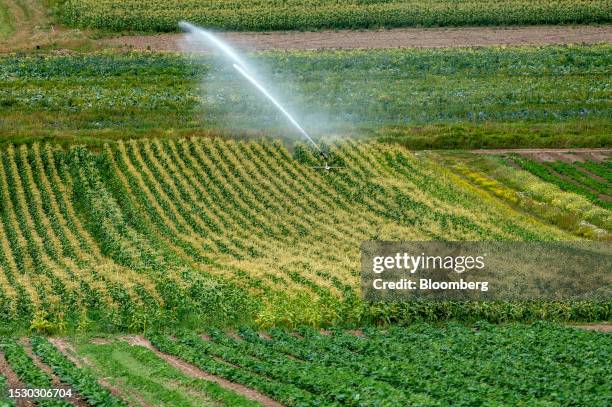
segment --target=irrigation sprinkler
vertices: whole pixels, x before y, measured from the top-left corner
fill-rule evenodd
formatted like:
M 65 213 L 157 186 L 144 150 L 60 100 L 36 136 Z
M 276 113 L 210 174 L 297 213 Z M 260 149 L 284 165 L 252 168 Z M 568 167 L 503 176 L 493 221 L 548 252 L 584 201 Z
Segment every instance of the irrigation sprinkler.
M 323 166 L 313 167 L 328 171 L 334 168 L 342 168 L 328 165 L 328 154 L 324 152 L 321 148 L 303 128 L 297 121 L 267 89 L 254 76 L 248 66 L 235 50 L 227 44 L 208 31 L 183 21 L 179 23 L 179 27 L 193 36 L 199 41 L 204 40 L 211 44 L 218 50 L 222 52 L 225 58 L 229 60 L 235 70 L 272 103 L 288 120 L 298 131 L 314 148 L 318 153 L 324 164 Z

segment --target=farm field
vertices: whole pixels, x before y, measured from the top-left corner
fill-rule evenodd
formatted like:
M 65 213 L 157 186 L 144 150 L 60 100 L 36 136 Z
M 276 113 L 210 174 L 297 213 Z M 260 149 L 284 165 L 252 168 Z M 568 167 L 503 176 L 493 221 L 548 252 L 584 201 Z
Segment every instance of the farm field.
M 554 161 L 541 163 L 536 161 L 513 156 L 510 161 L 539 177 L 558 186 L 563 190 L 577 193 L 585 197 L 592 202 L 604 208 L 608 209 L 612 208 L 612 198 L 610 188 L 610 180 L 612 177 L 612 167 L 609 162 L 602 162 L 568 163 L 561 161 Z
M 391 50 L 263 53 L 252 56 L 256 62 L 283 67 L 271 73 L 274 81 L 286 93 L 291 93 L 288 103 L 315 134 L 338 134 L 376 136 L 379 140 L 398 142 L 411 148 L 602 147 L 610 144 L 610 45 L 422 50 Z M 130 53 L 95 53 L 91 54 L 0 56 L 1 144 L 50 140 L 66 144 L 81 143 L 96 145 L 122 138 L 223 134 L 231 137 L 266 135 L 280 138 L 288 132 L 277 113 L 244 91 L 235 77 L 217 67 L 208 56 L 201 61 L 170 54 Z
M 327 406 L 611 406 L 612 360 L 610 287 L 595 275 L 608 269 L 612 236 L 612 18 L 609 1 L 443 0 L 223 0 L 219 1 L 103 0 L 0 0 L 0 407 Z M 369 242 L 465 242 L 526 247 L 523 243 L 559 242 L 563 249 L 523 250 L 484 270 L 509 280 L 481 296 L 419 297 L 403 301 L 369 300 L 361 262 Z M 221 34 L 240 55 L 211 53 L 214 36 L 185 24 L 190 36 L 179 34 L 177 22 L 185 19 Z M 59 393 L 51 397 L 16 397 L 36 389 Z M 546 290 L 548 299 L 517 300 Z M 549 260 L 543 267 L 528 264 L 529 257 Z
M 447 0 L 352 0 L 339 2 L 330 0 L 293 0 L 285 1 L 265 0 L 245 2 L 240 0 L 207 1 L 115 0 L 67 0 L 58 4 L 60 19 L 64 24 L 85 28 L 119 31 L 142 31 L 159 32 L 178 31 L 177 23 L 182 20 L 188 20 L 196 24 L 211 28 L 240 31 L 300 30 L 324 29 L 364 29 L 381 27 L 511 25 L 609 23 L 612 19 L 607 0 L 578 1 L 558 0 L 543 2 L 532 2 L 524 0 L 512 0 L 501 2 L 490 0 L 457 1 Z
M 463 320 L 529 320 L 543 317 L 561 320 L 604 320 L 609 318 L 609 303 L 595 301 L 523 303 L 460 303 L 368 304 L 359 298 L 359 244 L 365 240 L 437 240 L 570 240 L 582 237 L 607 240 L 610 228 L 610 211 L 568 193 L 569 208 L 557 199 L 552 208 L 578 217 L 573 224 L 558 225 L 503 201 L 427 155 L 416 155 L 402 147 L 376 143 L 342 142 L 332 147 L 334 163 L 347 168 L 331 175 L 309 168 L 319 162 L 310 150 L 298 145 L 292 153 L 279 143 L 226 141 L 203 139 L 126 141 L 104 146 L 97 153 L 78 146 L 65 151 L 48 144 L 4 148 L 1 154 L 0 275 L 2 319 L 4 327 L 17 326 L 50 333 L 68 330 L 137 331 L 172 325 L 199 326 L 203 323 L 218 326 L 253 321 L 262 326 L 330 325 L 390 321 L 435 320 L 453 317 Z M 583 228 L 581 220 L 593 226 Z
M 611 343 L 607 334 L 562 327 L 548 323 L 497 325 L 481 322 L 470 326 L 454 323 L 433 326 L 428 324 L 414 324 L 409 327 L 372 328 L 350 331 L 339 330 L 321 331 L 309 328 L 292 331 L 273 329 L 263 333 L 246 327 L 235 331 L 209 330 L 203 334 L 180 332 L 171 336 L 153 333 L 144 338 L 132 336 L 83 339 L 72 341 L 47 340 L 37 336 L 16 341 L 3 341 L 2 350 L 7 362 L 2 369 L 3 374 L 12 371 L 20 381 L 43 384 L 52 380 L 74 386 L 73 398 L 91 405 L 122 406 L 149 406 L 166 405 L 189 406 L 226 405 L 230 406 L 281 405 L 291 406 L 332 405 L 444 405 L 475 405 L 484 401 L 504 404 L 562 404 L 603 406 L 608 404 Z M 95 377 L 104 377 L 105 385 L 112 393 L 95 382 Z M 478 360 L 486 354 L 486 366 Z M 210 382 L 210 374 L 217 378 L 218 383 Z

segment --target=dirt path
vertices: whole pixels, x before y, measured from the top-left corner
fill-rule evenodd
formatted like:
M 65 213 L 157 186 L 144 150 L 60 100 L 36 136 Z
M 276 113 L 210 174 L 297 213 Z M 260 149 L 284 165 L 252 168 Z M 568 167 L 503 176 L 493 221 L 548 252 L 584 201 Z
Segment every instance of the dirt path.
M 348 30 L 311 32 L 276 32 L 262 33 L 246 32 L 242 33 L 234 32 L 222 33 L 221 36 L 235 44 L 237 48 L 259 50 L 282 49 L 287 50 L 330 49 L 409 48 L 422 48 L 500 45 L 536 45 L 582 43 L 612 43 L 612 26 L 536 26 L 528 27 L 498 28 L 494 27 L 448 28 L 413 28 L 367 31 L 352 31 Z M 100 44 L 138 49 L 148 49 L 156 51 L 178 51 L 181 34 L 162 34 L 146 36 L 126 36 L 100 40 Z
M 158 350 L 145 338 L 137 336 L 131 336 L 122 338 L 133 345 L 146 347 L 172 366 L 182 371 L 183 373 L 192 377 L 214 382 L 223 387 L 247 398 L 258 402 L 266 407 L 283 407 L 283 405 L 265 395 L 247 387 L 210 374 L 192 365 L 173 356 L 163 353 Z
M 58 27 L 53 21 L 50 10 L 43 0 L 0 0 L 9 13 L 8 18 L 14 30 L 8 38 L 2 39 L 0 36 L 0 53 L 28 49 L 34 49 L 48 46 L 52 44 L 60 44 L 68 46 L 78 45 L 87 41 L 87 34 L 81 30 Z
M 590 160 L 600 162 L 612 158 L 612 148 L 569 148 L 567 149 L 499 149 L 477 150 L 472 150 L 473 153 L 491 155 L 518 154 L 541 162 L 562 161 L 572 163 L 577 161 L 582 162 Z
M 610 324 L 587 324 L 585 325 L 577 325 L 571 326 L 574 328 L 583 329 L 592 331 L 596 331 L 606 333 L 612 333 L 612 325 Z

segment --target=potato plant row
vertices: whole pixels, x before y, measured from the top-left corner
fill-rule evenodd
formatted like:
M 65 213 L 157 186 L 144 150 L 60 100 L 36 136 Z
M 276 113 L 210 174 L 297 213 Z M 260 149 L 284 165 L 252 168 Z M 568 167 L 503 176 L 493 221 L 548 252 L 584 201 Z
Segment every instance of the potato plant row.
M 512 0 L 501 2 L 490 0 L 455 1 L 447 0 L 426 1 L 422 0 L 352 0 L 339 2 L 330 0 L 297 0 L 283 1 L 269 0 L 244 2 L 240 0 L 209 1 L 117 0 L 66 0 L 58 11 L 64 23 L 83 28 L 94 28 L 118 31 L 178 31 L 178 21 L 185 20 L 210 28 L 229 30 L 258 31 L 272 30 L 355 29 L 387 27 L 493 25 L 566 24 L 597 23 L 608 23 L 611 19 L 608 1 L 603 0 L 579 1 L 558 0 L 543 2 L 532 2 L 525 0 Z
M 34 389 L 50 389 L 55 387 L 52 382 L 52 378 L 36 364 L 26 352 L 21 344 L 17 343 L 15 339 L 3 339 L 0 344 L 0 348 L 9 366 L 19 379 L 24 385 Z M 49 399 L 41 399 L 36 401 L 36 406 L 47 407 L 68 407 L 73 405 L 66 400 L 61 398 L 51 398 Z
M 77 366 L 64 355 L 46 339 L 42 337 L 37 336 L 31 338 L 31 342 L 33 350 L 41 359 L 45 363 L 50 366 L 58 377 L 77 391 L 86 400 L 89 405 L 105 407 L 125 407 L 129 405 L 118 397 L 111 394 L 109 390 L 100 385 L 97 378 L 87 371 Z
M 262 333 L 247 327 L 230 333 L 212 329 L 201 335 L 190 332 L 176 332 L 169 336 L 162 334 L 150 334 L 151 343 L 160 350 L 178 357 L 210 373 L 219 375 L 257 389 L 282 403 L 292 406 L 308 405 L 317 402 L 326 405 L 395 405 L 399 401 L 404 405 L 474 405 L 484 402 L 506 404 L 568 404 L 602 406 L 607 403 L 607 384 L 610 343 L 605 334 L 591 333 L 545 323 L 526 325 L 513 324 L 499 326 L 480 321 L 473 326 L 451 323 L 436 326 L 428 324 L 414 324 L 408 327 L 366 328 L 362 330 L 346 331 L 338 328 L 325 331 L 309 328 L 301 328 L 293 332 L 278 328 Z M 286 390 L 282 393 L 278 391 L 279 384 Z M 567 342 L 575 345 L 568 349 Z M 481 362 L 486 354 L 486 363 Z

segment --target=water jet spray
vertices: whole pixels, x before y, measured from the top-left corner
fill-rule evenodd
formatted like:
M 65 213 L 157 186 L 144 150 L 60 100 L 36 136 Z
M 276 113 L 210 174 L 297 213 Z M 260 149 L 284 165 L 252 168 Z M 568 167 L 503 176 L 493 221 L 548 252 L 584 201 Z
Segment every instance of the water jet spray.
M 299 132 L 302 136 L 306 138 L 319 154 L 325 163 L 324 167 L 314 167 L 317 168 L 322 168 L 328 171 L 334 167 L 328 166 L 328 154 L 322 150 L 319 146 L 297 121 L 282 105 L 255 77 L 249 70 L 248 66 L 233 49 L 210 32 L 184 21 L 180 21 L 178 26 L 184 31 L 194 36 L 200 40 L 204 40 L 211 44 L 217 49 L 222 52 L 224 56 L 230 60 L 234 69 L 241 75 L 273 104 L 289 121 Z

